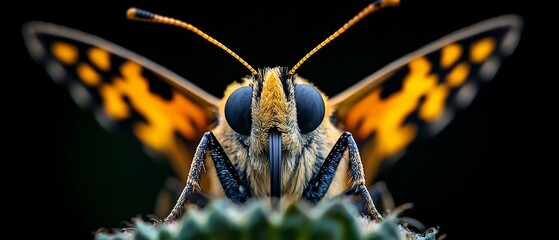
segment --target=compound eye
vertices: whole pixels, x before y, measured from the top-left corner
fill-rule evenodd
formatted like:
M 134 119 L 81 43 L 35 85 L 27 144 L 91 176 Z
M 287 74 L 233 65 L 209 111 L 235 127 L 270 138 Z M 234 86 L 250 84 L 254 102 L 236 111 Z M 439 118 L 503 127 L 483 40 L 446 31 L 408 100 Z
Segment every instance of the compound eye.
M 251 112 L 252 92 L 252 87 L 246 86 L 237 89 L 230 95 L 226 103 L 225 108 L 225 117 L 227 122 L 234 131 L 240 134 L 245 135 L 249 135 L 251 130 L 252 124 Z
M 325 113 L 325 107 L 323 99 L 319 92 L 313 87 L 309 85 L 303 84 L 297 84 L 295 87 L 295 97 L 297 112 L 297 119 L 299 128 L 301 133 L 305 134 L 310 132 L 314 130 L 320 125 L 323 120 Z

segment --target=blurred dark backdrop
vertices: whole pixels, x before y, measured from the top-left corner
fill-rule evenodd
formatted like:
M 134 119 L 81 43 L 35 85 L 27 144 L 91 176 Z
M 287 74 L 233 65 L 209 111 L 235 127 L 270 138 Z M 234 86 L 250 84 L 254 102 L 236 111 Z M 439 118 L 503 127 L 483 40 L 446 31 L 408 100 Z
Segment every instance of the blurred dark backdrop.
M 398 204 L 414 203 L 415 207 L 405 213 L 429 226 L 437 226 L 451 239 L 469 239 L 480 234 L 491 237 L 516 228 L 519 210 L 508 203 L 518 201 L 518 186 L 525 182 L 521 171 L 527 163 L 517 157 L 521 148 L 519 135 L 524 129 L 518 115 L 520 81 L 528 77 L 525 58 L 532 40 L 531 18 L 523 3 L 504 0 L 465 2 L 435 0 L 431 1 L 403 1 L 400 7 L 386 9 L 369 16 L 315 55 L 297 72 L 317 84 L 327 95 L 332 96 L 392 61 L 451 32 L 482 20 L 508 13 L 516 13 L 525 16 L 525 30 L 516 53 L 506 60 L 493 81 L 482 89 L 469 108 L 459 114 L 449 126 L 436 137 L 409 150 L 405 157 L 380 177 L 388 186 Z M 152 213 L 156 195 L 172 171 L 165 163 L 152 161 L 142 150 L 139 144 L 123 136 L 107 133 L 95 121 L 92 113 L 78 109 L 65 89 L 51 81 L 41 66 L 35 64 L 28 55 L 19 32 L 9 32 L 16 35 L 17 66 L 26 69 L 14 80 L 19 86 L 16 91 L 24 92 L 22 102 L 13 112 L 18 114 L 18 137 L 12 140 L 25 148 L 18 151 L 19 177 L 12 181 L 16 187 L 14 198 L 25 206 L 16 222 L 28 222 L 31 216 L 37 235 L 50 228 L 80 239 L 92 239 L 91 233 L 101 227 L 122 227 L 121 221 L 128 220 L 138 214 L 143 216 Z M 249 73 L 245 68 L 225 53 L 190 32 L 167 26 L 129 21 L 125 17 L 126 8 L 134 6 L 187 21 L 224 43 L 255 67 L 283 65 L 292 66 L 305 54 L 370 2 L 365 0 L 313 4 L 290 1 L 249 3 L 234 1 L 223 3 L 200 1 L 193 3 L 170 1 L 57 1 L 32 2 L 20 9 L 15 21 L 18 26 L 29 20 L 47 21 L 74 28 L 99 36 L 147 57 L 174 71 L 217 97 L 221 97 L 226 84 Z M 33 184 L 22 183 L 29 179 Z

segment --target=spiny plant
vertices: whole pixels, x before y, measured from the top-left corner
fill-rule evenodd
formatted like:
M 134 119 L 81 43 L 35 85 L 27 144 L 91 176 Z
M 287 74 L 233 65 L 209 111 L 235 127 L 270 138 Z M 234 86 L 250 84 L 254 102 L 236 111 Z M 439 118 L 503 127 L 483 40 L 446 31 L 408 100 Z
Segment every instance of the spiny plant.
M 437 239 L 438 228 L 430 228 L 422 233 L 417 233 L 409 229 L 406 225 L 401 223 L 399 215 L 405 208 L 397 208 L 378 223 L 365 216 L 360 215 L 354 205 L 347 201 L 339 200 L 325 201 L 314 206 L 302 201 L 295 202 L 280 210 L 274 210 L 261 201 L 253 201 L 241 206 L 222 199 L 211 201 L 206 208 L 190 208 L 179 221 L 168 224 L 164 224 L 157 221 L 145 221 L 139 218 L 133 219 L 133 226 L 129 228 L 115 229 L 111 232 L 100 232 L 95 235 L 96 240 L 163 239 L 167 240 L 182 239 L 299 239 L 319 239 L 323 240 L 336 239 L 363 239 L 386 240 L 420 240 Z

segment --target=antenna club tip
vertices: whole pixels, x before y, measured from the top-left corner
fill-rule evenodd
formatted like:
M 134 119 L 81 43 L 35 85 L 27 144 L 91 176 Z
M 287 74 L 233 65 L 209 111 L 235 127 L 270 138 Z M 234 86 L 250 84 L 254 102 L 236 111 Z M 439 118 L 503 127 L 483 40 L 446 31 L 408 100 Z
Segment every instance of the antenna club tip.
M 147 20 L 155 18 L 155 14 L 144 10 L 132 7 L 128 9 L 126 14 L 128 19 L 140 19 Z
M 137 9 L 133 7 L 131 8 L 129 8 L 126 13 L 127 18 L 130 19 L 134 19 L 136 16 Z
M 400 0 L 383 0 L 385 1 L 381 1 L 383 2 L 385 6 L 396 6 L 400 4 Z

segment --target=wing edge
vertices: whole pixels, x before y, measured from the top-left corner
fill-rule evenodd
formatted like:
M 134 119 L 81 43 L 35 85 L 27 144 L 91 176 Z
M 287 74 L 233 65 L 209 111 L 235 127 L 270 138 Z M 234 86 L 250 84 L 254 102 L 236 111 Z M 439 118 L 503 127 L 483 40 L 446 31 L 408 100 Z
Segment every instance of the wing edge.
M 425 55 L 435 51 L 446 45 L 493 28 L 510 26 L 513 30 L 518 40 L 505 49 L 507 55 L 511 55 L 518 43 L 519 36 L 523 26 L 523 19 L 521 15 L 513 14 L 507 14 L 482 21 L 456 31 L 442 37 L 416 50 L 394 61 L 377 71 L 369 75 L 349 88 L 329 99 L 330 106 L 331 106 L 335 109 L 343 102 L 347 100 L 358 92 L 366 88 L 369 89 L 381 83 L 393 72 L 409 63 L 410 59 Z
M 220 100 L 214 96 L 182 77 L 170 70 L 136 53 L 109 41 L 85 32 L 71 28 L 51 23 L 39 21 L 30 21 L 22 24 L 22 32 L 25 44 L 33 60 L 39 63 L 43 60 L 45 54 L 37 39 L 34 35 L 42 33 L 74 39 L 94 46 L 98 46 L 124 58 L 132 59 L 144 67 L 163 77 L 160 78 L 173 86 L 180 92 L 188 96 L 194 97 L 196 101 L 204 103 L 204 105 L 211 107 L 211 111 L 216 115 Z

